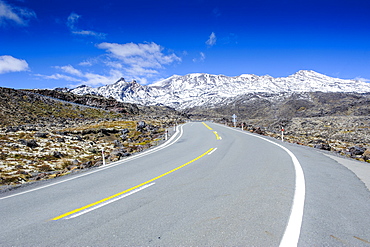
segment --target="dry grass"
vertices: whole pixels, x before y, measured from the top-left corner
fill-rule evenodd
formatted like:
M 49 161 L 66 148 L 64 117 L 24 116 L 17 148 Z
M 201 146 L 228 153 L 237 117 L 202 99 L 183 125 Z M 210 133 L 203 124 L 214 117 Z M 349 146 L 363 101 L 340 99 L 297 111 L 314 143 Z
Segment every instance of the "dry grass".
M 156 132 L 141 132 L 136 130 L 137 121 L 105 121 L 99 123 L 63 129 L 56 129 L 52 132 L 48 132 L 48 138 L 39 138 L 35 137 L 35 131 L 22 131 L 6 133 L 0 131 L 0 166 L 1 184 L 16 184 L 34 180 L 51 178 L 63 175 L 70 172 L 75 169 L 84 168 L 84 164 L 88 162 L 97 163 L 101 158 L 101 150 L 104 149 L 105 154 L 108 158 L 111 151 L 115 150 L 114 142 L 120 142 L 122 146 L 132 153 L 138 152 L 154 145 L 161 139 L 165 129 L 161 127 L 163 125 L 158 121 L 149 121 L 145 123 L 158 126 Z M 84 135 L 82 139 L 76 137 L 81 136 L 82 131 L 90 130 L 92 129 L 96 130 L 103 129 L 116 129 L 118 133 L 112 134 L 107 134 L 97 131 Z M 32 148 L 28 147 L 19 142 L 19 139 L 28 140 L 35 140 L 40 147 Z M 121 129 L 128 129 L 127 140 L 123 141 L 120 136 L 122 136 Z M 63 138 L 65 142 L 57 142 L 58 138 Z M 65 136 L 58 133 L 69 132 Z M 117 160 L 117 158 L 112 157 L 112 161 Z M 107 162 L 111 161 L 107 158 Z

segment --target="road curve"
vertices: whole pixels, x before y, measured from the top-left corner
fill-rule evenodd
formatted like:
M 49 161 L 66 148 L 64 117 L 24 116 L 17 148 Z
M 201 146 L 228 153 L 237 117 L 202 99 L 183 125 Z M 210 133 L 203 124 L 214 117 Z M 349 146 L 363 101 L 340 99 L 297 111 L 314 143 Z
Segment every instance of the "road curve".
M 370 207 L 369 192 L 361 181 L 349 170 L 323 154 L 312 149 L 297 146 L 239 131 L 217 124 L 196 122 L 183 125 L 172 139 L 164 145 L 132 157 L 91 171 L 52 180 L 0 195 L 1 236 L 0 246 L 180 246 L 280 246 L 294 245 L 303 246 L 368 246 L 370 239 L 368 214 Z M 297 177 L 297 168 L 293 157 L 297 158 L 304 174 L 305 186 L 301 215 L 295 215 L 293 202 L 297 201 Z M 293 228 L 293 232 L 298 232 L 297 239 L 291 234 L 287 240 L 283 240 L 292 219 L 303 226 Z

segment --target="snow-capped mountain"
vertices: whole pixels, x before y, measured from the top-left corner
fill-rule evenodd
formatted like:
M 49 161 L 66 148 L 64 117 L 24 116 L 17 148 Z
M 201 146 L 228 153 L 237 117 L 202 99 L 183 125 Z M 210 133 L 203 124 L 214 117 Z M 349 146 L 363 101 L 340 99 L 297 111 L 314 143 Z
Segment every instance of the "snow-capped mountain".
M 365 93 L 370 92 L 370 83 L 354 80 L 347 80 L 330 77 L 313 71 L 301 70 L 294 74 L 287 77 L 274 78 L 270 76 L 259 76 L 251 74 L 245 74 L 234 77 L 230 77 L 222 75 L 215 75 L 199 73 L 190 74 L 183 76 L 174 75 L 167 79 L 145 86 L 139 84 L 135 81 L 127 82 L 122 78 L 115 83 L 97 88 L 92 88 L 88 86 L 81 86 L 71 90 L 71 92 L 79 95 L 90 94 L 96 94 L 108 97 L 112 97 L 120 101 L 130 103 L 135 103 L 145 105 L 165 105 L 179 109 L 183 109 L 196 106 L 209 105 L 215 105 L 241 95 L 255 93 L 267 93 L 271 94 L 303 92 L 348 92 Z

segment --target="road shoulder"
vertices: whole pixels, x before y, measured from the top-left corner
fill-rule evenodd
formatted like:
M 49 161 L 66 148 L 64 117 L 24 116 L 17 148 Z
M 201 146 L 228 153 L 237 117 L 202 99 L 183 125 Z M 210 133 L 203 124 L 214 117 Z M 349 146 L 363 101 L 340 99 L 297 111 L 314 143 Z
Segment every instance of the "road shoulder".
M 326 156 L 336 161 L 340 164 L 346 167 L 354 173 L 355 173 L 358 178 L 363 182 L 364 182 L 368 190 L 370 191 L 370 166 L 369 164 L 357 161 L 335 156 L 333 155 L 324 153 Z

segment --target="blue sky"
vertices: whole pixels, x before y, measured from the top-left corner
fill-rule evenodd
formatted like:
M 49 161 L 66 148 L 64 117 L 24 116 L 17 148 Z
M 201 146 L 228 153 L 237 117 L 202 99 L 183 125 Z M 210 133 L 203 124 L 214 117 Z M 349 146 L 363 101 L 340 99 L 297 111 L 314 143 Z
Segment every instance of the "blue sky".
M 16 88 L 41 88 L 72 87 L 83 84 L 95 87 L 112 83 L 123 77 L 128 81 L 135 79 L 142 84 L 149 84 L 174 74 L 181 75 L 192 73 L 206 73 L 236 76 L 243 74 L 270 75 L 274 77 L 284 77 L 303 69 L 313 70 L 334 77 L 346 79 L 359 79 L 369 81 L 370 75 L 370 0 L 309 0 L 255 0 L 251 1 L 219 0 L 156 1 L 142 0 L 93 0 L 87 1 L 73 0 L 0 0 L 0 86 Z

